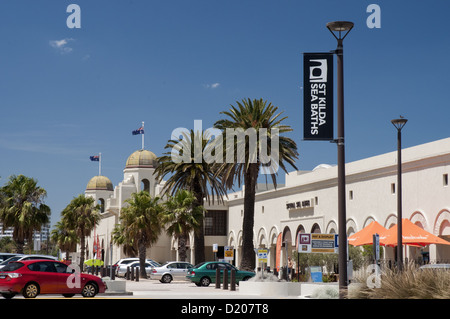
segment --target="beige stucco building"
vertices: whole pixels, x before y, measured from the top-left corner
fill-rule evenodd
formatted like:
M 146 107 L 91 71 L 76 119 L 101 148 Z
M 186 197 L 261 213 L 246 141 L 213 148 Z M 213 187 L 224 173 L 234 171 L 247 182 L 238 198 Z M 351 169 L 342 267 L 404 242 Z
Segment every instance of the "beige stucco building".
M 268 266 L 275 267 L 276 257 L 276 245 L 278 236 L 294 250 L 297 234 L 301 232 L 312 233 L 336 233 L 338 228 L 337 199 L 337 166 L 321 164 L 311 171 L 295 171 L 286 175 L 284 185 L 279 185 L 276 190 L 272 186 L 258 185 L 255 207 L 254 246 L 270 248 Z M 427 231 L 446 240 L 450 240 L 450 190 L 448 174 L 450 173 L 450 138 L 440 140 L 404 149 L 402 153 L 403 169 L 403 218 L 407 218 Z M 347 234 L 350 235 L 362 229 L 374 220 L 388 229 L 396 223 L 397 195 L 397 152 L 391 152 L 346 164 L 346 180 Z M 125 199 L 132 193 L 142 189 L 147 190 L 153 195 L 160 195 L 164 184 L 157 184 L 153 175 L 156 164 L 156 155 L 149 151 L 139 150 L 130 155 L 126 162 L 123 181 L 114 187 L 106 177 L 98 176 L 90 180 L 86 189 L 86 195 L 93 196 L 103 206 L 102 220 L 96 231 L 105 252 L 105 262 L 109 265 L 111 231 L 116 223 Z M 234 248 L 234 262 L 238 265 L 241 258 L 242 228 L 244 194 L 242 190 L 229 194 L 223 205 L 205 205 L 208 210 L 205 216 L 205 250 L 207 259 L 214 259 L 213 244 L 219 245 L 218 258 L 223 257 L 223 246 L 230 246 Z M 450 261 L 450 245 L 431 245 L 425 248 L 406 247 L 406 258 L 415 259 L 426 257 L 433 261 Z M 175 241 L 164 234 L 155 246 L 148 250 L 148 257 L 158 261 L 177 260 L 177 246 Z M 118 246 L 113 246 L 113 263 L 124 256 Z M 386 258 L 394 259 L 394 249 L 386 248 Z M 192 247 L 190 243 L 189 260 L 194 264 Z M 91 247 L 93 242 L 92 237 L 87 241 Z M 193 243 L 192 235 L 189 242 Z

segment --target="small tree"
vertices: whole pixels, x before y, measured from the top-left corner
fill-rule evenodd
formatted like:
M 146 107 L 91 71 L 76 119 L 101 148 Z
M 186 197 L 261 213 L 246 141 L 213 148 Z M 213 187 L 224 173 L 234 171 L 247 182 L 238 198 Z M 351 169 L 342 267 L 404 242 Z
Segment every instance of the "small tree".
M 131 194 L 131 197 L 124 202 L 129 205 L 123 208 L 120 215 L 120 225 L 116 225 L 113 235 L 113 241 L 119 244 L 124 244 L 130 249 L 137 251 L 139 256 L 140 268 L 140 274 L 143 278 L 147 278 L 145 269 L 146 249 L 157 241 L 163 227 L 161 219 L 162 217 L 163 207 L 159 202 L 160 198 L 156 197 L 152 198 L 150 194 L 144 190 L 140 192 Z
M 36 180 L 22 175 L 17 176 L 12 175 L 6 185 L 0 189 L 0 222 L 2 222 L 4 228 L 13 227 L 13 238 L 16 243 L 17 253 L 23 253 L 24 249 L 25 241 L 32 242 L 33 231 L 40 231 L 42 226 L 48 223 L 51 212 L 50 208 L 44 204 L 44 199 L 47 195 L 46 190 L 38 186 Z
M 172 236 L 174 236 L 178 241 L 179 251 L 179 257 L 181 261 L 185 261 L 187 257 L 186 246 L 189 233 L 196 230 L 200 227 L 203 216 L 203 207 L 195 205 L 196 197 L 190 192 L 186 190 L 178 190 L 174 196 L 169 197 L 167 201 L 164 203 L 165 209 L 163 216 L 163 222 L 167 227 L 167 233 Z
M 62 217 L 63 223 L 69 232 L 74 231 L 80 241 L 80 252 L 81 256 L 80 261 L 80 269 L 83 269 L 85 254 L 85 239 L 100 222 L 99 205 L 95 205 L 95 200 L 91 197 L 86 197 L 83 193 L 70 202 L 62 212 Z

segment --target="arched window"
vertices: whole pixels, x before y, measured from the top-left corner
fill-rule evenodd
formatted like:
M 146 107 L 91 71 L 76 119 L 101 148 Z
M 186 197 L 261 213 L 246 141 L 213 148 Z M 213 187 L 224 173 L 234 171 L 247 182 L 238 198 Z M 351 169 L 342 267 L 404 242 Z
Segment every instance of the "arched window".
M 148 179 L 143 179 L 141 182 L 141 190 L 145 191 L 146 192 L 150 192 L 150 183 Z
M 99 198 L 98 200 L 98 204 L 100 207 L 100 212 L 103 213 L 104 213 L 105 209 L 105 202 L 103 198 Z
M 311 233 L 321 233 L 320 226 L 316 223 L 312 226 Z

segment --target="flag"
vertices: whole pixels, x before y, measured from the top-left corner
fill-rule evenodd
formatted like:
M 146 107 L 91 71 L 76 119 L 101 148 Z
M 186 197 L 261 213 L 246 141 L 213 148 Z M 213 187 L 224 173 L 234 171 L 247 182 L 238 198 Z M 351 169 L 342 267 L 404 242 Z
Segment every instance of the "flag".
M 99 161 L 99 156 L 97 155 L 93 156 L 90 156 L 90 160 L 93 161 Z
M 144 129 L 145 128 L 141 127 L 139 129 L 132 131 L 132 134 L 135 135 L 144 134 Z

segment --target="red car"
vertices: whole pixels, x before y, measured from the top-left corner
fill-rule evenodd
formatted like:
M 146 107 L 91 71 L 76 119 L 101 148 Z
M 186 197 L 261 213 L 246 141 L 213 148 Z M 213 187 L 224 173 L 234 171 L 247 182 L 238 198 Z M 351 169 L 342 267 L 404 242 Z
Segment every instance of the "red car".
M 0 270 L 0 292 L 4 298 L 10 299 L 20 292 L 26 298 L 34 298 L 40 294 L 61 294 L 66 297 L 71 297 L 76 294 L 80 294 L 84 297 L 93 297 L 98 293 L 103 293 L 107 289 L 106 285 L 101 278 L 92 275 L 75 272 L 75 269 L 61 262 L 50 260 L 27 260 L 21 261 L 11 262 Z

